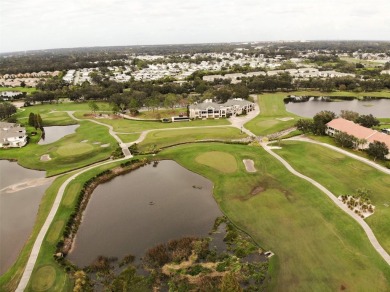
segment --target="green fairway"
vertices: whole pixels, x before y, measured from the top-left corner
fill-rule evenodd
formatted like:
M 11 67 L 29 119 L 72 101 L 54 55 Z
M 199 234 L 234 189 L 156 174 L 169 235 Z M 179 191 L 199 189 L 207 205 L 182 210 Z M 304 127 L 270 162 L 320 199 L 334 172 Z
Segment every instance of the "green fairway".
M 41 266 L 37 271 L 37 273 L 32 282 L 32 289 L 35 291 L 46 291 L 52 287 L 56 278 L 56 272 L 53 266 Z
M 98 121 L 112 126 L 116 132 L 123 134 L 124 133 L 131 133 L 140 132 L 145 130 L 156 129 L 176 128 L 187 127 L 209 126 L 224 125 L 230 125 L 229 121 L 225 119 L 221 119 L 213 120 L 215 119 L 205 120 L 197 120 L 185 122 L 163 123 L 159 121 L 145 121 L 122 119 L 115 119 L 99 118 Z M 82 112 L 78 112 L 74 115 L 78 118 L 84 119 L 87 118 L 92 118 L 90 117 L 85 117 Z
M 135 141 L 140 137 L 140 133 L 133 133 L 131 134 L 118 134 L 118 137 L 123 141 L 121 142 L 127 143 Z
M 282 150 L 276 150 L 278 154 L 284 157 L 295 169 L 319 182 L 327 188 L 337 196 L 342 195 L 355 193 L 357 188 L 365 188 L 372 191 L 370 198 L 375 207 L 375 213 L 365 220 L 369 224 L 382 246 L 390 254 L 390 234 L 389 230 L 390 214 L 390 182 L 390 176 L 375 169 L 361 162 L 322 146 L 309 143 L 292 141 L 283 141 Z
M 211 152 L 206 152 L 198 155 L 195 160 L 197 163 L 205 165 L 217 170 L 223 173 L 232 173 L 236 171 L 238 167 L 237 164 L 236 158 L 232 155 L 228 153 L 224 152 L 216 151 L 209 151 Z
M 258 95 L 258 103 L 260 110 L 260 114 L 252 120 L 245 124 L 246 128 L 258 136 L 262 136 L 281 131 L 288 128 L 293 127 L 296 122 L 300 117 L 286 111 L 285 105 L 283 99 L 287 97 L 288 93 L 273 93 L 269 94 Z M 282 119 L 286 118 L 286 120 Z
M 144 141 L 139 144 L 139 149 L 142 151 L 149 151 L 152 149 L 160 148 L 181 143 L 193 142 L 201 140 L 214 139 L 227 140 L 244 138 L 248 135 L 241 133 L 239 129 L 231 127 L 219 127 L 217 128 L 207 128 L 185 129 L 153 131 L 149 133 L 146 137 Z
M 328 197 L 309 183 L 290 174 L 284 167 L 261 148 L 252 146 L 208 144 L 196 144 L 174 147 L 161 152 L 157 155 L 164 159 L 174 159 L 187 168 L 212 180 L 214 184 L 214 196 L 224 213 L 237 225 L 251 234 L 258 243 L 266 249 L 271 249 L 275 254 L 271 261 L 271 282 L 268 291 L 336 291 L 340 290 L 355 291 L 387 291 L 390 286 L 390 268 L 373 248 L 359 225 L 330 201 Z M 222 175 L 208 166 L 196 163 L 196 158 L 203 153 L 211 151 L 223 152 L 233 154 L 238 162 L 248 158 L 254 160 L 257 173 L 246 172 L 243 164 L 238 164 L 239 171 Z
M 30 88 L 26 87 L 0 87 L 0 92 L 7 91 L 17 91 L 29 93 L 34 93 L 32 92 L 39 91 L 34 87 Z
M 68 135 L 53 143 L 44 145 L 38 145 L 39 135 L 33 136 L 31 140 L 26 146 L 21 148 L 0 149 L 0 159 L 16 159 L 20 165 L 29 168 L 42 170 L 46 170 L 48 176 L 54 175 L 85 166 L 109 158 L 114 150 L 117 146 L 117 142 L 108 133 L 108 128 L 88 121 L 82 121 L 77 129 L 75 134 Z M 41 156 L 49 153 L 51 160 L 47 161 L 41 161 Z M 27 128 L 30 132 L 36 130 L 33 128 Z M 107 143 L 108 147 L 102 147 L 100 146 Z M 100 141 L 100 145 L 95 143 Z M 83 143 L 79 142 L 86 141 Z

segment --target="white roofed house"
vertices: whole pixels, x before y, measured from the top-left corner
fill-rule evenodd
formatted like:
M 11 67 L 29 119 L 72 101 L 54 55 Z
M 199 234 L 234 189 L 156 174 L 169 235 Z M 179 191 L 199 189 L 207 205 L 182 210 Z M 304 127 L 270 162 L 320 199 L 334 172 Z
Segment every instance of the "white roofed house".
M 18 124 L 12 123 L 0 122 L 0 148 L 17 147 L 22 147 L 26 145 L 27 143 L 27 138 L 26 131 L 24 127 L 20 127 Z

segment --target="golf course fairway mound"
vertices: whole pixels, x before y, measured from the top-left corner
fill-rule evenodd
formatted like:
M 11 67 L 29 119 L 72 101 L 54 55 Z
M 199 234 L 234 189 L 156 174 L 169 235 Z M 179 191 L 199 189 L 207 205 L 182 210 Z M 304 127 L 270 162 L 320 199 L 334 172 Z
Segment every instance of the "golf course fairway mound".
M 56 278 L 56 272 L 53 266 L 47 265 L 47 266 L 40 267 L 36 273 L 36 275 L 33 279 L 32 283 L 32 287 L 33 291 L 46 291 L 50 289 L 53 285 Z
M 58 148 L 57 153 L 62 156 L 70 156 L 83 154 L 93 150 L 93 146 L 89 144 L 85 143 L 71 143 L 66 145 L 65 145 Z
M 237 162 L 234 156 L 230 154 L 225 152 L 215 151 L 209 151 L 211 152 L 206 152 L 199 155 L 195 158 L 196 162 L 213 168 L 221 172 L 226 173 L 232 173 L 236 171 L 237 171 L 238 165 L 237 167 Z

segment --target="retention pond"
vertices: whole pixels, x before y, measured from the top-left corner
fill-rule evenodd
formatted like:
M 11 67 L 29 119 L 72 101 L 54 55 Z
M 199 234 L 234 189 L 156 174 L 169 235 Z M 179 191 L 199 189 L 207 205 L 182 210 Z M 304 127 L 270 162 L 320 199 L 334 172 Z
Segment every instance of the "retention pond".
M 45 179 L 45 172 L 26 169 L 20 166 L 16 162 L 12 162 L 5 160 L 0 160 L 0 257 L 0 275 L 4 273 L 13 264 L 31 233 L 36 217 L 39 205 L 43 195 L 48 187 L 52 179 Z
M 121 258 L 127 255 L 131 254 L 139 258 L 150 248 L 160 243 L 186 236 L 194 236 L 205 237 L 212 228 L 215 218 L 222 215 L 212 195 L 213 185 L 209 180 L 184 168 L 173 161 L 162 161 L 155 165 L 148 165 L 125 175 L 119 176 L 107 183 L 100 185 L 94 190 L 84 214 L 83 220 L 79 228 L 72 250 L 68 255 L 68 259 L 81 267 L 89 265 L 100 255 Z
M 43 134 L 41 139 L 38 144 L 41 145 L 49 144 L 55 142 L 65 136 L 71 134 L 75 133 L 76 129 L 80 126 L 78 125 L 71 125 L 67 126 L 58 126 L 44 127 L 44 134 Z
M 290 102 L 286 104 L 286 109 L 290 112 L 303 117 L 312 117 L 319 112 L 325 110 L 332 111 L 339 115 L 341 110 L 348 110 L 358 112 L 359 114 L 366 115 L 371 114 L 378 118 L 390 118 L 390 99 L 368 100 L 360 101 L 362 100 L 340 101 L 326 101 L 316 98 L 311 98 L 307 101 L 299 102 Z

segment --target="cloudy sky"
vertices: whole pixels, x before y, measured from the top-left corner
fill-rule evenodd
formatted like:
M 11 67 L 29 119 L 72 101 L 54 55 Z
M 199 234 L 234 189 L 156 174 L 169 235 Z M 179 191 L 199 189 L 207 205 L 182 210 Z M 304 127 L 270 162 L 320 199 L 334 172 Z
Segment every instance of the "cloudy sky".
M 59 0 L 0 0 L 0 52 L 5 52 L 41 49 L 95 46 L 136 45 L 250 41 L 285 40 L 357 40 L 390 40 L 390 0 L 213 0 Z

